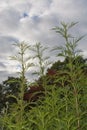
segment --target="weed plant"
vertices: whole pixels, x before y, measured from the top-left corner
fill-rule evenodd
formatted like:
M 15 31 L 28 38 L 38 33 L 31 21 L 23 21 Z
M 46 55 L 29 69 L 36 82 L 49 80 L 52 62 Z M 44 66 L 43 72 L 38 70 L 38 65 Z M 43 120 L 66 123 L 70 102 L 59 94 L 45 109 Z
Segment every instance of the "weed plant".
M 5 108 L 0 116 L 1 130 L 87 130 L 87 79 L 87 75 L 83 70 L 84 66 L 87 66 L 86 63 L 81 63 L 78 59 L 80 55 L 80 50 L 77 49 L 78 45 L 78 43 L 83 37 L 76 38 L 71 35 L 69 30 L 77 24 L 75 23 L 67 24 L 63 23 L 62 22 L 60 27 L 54 27 L 53 30 L 64 38 L 64 45 L 57 47 L 52 50 L 57 50 L 57 56 L 61 56 L 68 59 L 64 70 L 58 70 L 57 74 L 55 75 L 55 79 L 54 84 L 48 84 L 47 77 L 45 76 L 45 72 L 47 65 L 49 65 L 47 61 L 48 57 L 43 58 L 43 52 L 44 52 L 46 48 L 42 47 L 40 43 L 36 44 L 33 48 L 24 43 L 21 43 L 16 45 L 19 49 L 19 51 L 17 55 L 13 57 L 10 58 L 20 63 L 21 67 L 21 72 L 19 73 L 21 78 L 18 97 L 16 97 L 13 95 L 8 95 L 16 99 L 17 102 L 13 104 L 10 107 L 7 103 L 7 107 Z M 47 88 L 51 87 L 50 88 L 49 90 L 45 89 L 46 93 L 43 99 L 44 100 L 40 99 L 36 102 L 36 106 L 31 109 L 27 110 L 27 112 L 25 108 L 29 105 L 30 105 L 30 102 L 26 102 L 23 100 L 23 96 L 26 88 L 26 81 L 25 74 L 28 68 L 32 66 L 33 64 L 28 61 L 32 58 L 31 57 L 25 58 L 24 56 L 26 52 L 26 50 L 32 50 L 35 55 L 34 55 L 33 59 L 37 58 L 38 61 L 39 71 L 34 73 L 39 75 L 42 79 L 42 86 L 46 87 Z

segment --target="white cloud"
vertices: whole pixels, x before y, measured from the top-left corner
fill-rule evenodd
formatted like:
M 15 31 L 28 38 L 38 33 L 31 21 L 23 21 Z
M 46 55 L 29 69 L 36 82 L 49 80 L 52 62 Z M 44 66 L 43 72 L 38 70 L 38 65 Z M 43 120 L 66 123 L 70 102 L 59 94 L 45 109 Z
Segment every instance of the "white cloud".
M 72 21 L 79 21 L 79 25 L 76 27 L 75 34 L 78 33 L 79 35 L 82 31 L 82 35 L 87 33 L 86 27 L 87 21 L 86 15 L 87 11 L 86 7 L 87 3 L 87 1 L 85 0 L 81 1 L 81 0 L 78 1 L 74 0 L 36 0 L 2 0 L 4 1 L 0 1 L 0 60 L 2 73 L 5 75 L 4 69 L 6 72 L 6 76 L 1 76 L 3 77 L 2 79 L 12 72 L 8 70 L 11 70 L 13 67 L 12 73 L 16 73 L 14 72 L 16 71 L 14 67 L 16 64 L 11 61 L 9 62 L 7 57 L 13 53 L 14 55 L 15 49 L 12 49 L 12 43 L 17 42 L 15 41 L 20 41 L 24 40 L 30 42 L 28 43 L 33 44 L 36 42 L 42 42 L 42 44 L 47 45 L 48 45 L 50 49 L 53 46 L 58 44 L 58 45 L 62 43 L 61 39 L 60 39 L 56 33 L 51 30 L 52 27 L 59 25 L 60 22 L 63 21 L 71 22 Z M 87 57 L 86 51 L 87 47 L 86 42 L 87 42 L 85 37 L 84 40 L 81 42 L 84 42 L 84 47 L 82 43 L 78 46 L 83 49 L 85 57 L 86 55 Z M 54 57 L 52 53 L 52 57 L 54 60 Z M 5 65 L 5 67 L 4 68 L 1 66 Z M 8 65 L 4 64 L 7 63 L 8 63 Z

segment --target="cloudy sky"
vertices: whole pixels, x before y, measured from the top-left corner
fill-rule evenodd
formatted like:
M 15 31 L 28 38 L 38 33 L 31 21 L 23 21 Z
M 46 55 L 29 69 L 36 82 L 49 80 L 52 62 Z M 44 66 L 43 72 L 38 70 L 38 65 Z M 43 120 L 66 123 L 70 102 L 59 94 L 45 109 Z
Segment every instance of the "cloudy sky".
M 53 45 L 57 45 L 62 44 L 60 37 L 54 32 L 50 29 L 52 28 L 59 25 L 61 21 L 68 22 L 79 22 L 75 29 L 75 34 L 79 35 L 81 34 L 82 35 L 87 34 L 87 0 L 40 0 L 0 0 L 0 82 L 6 79 L 7 79 L 8 76 L 15 76 L 15 71 L 16 73 L 18 68 L 17 65 L 14 61 L 10 61 L 9 58 L 10 55 L 14 54 L 16 50 L 13 48 L 12 44 L 18 42 L 25 41 L 30 44 L 35 44 L 36 42 L 40 42 L 45 46 L 49 46 L 49 48 L 52 48 Z M 81 42 L 79 45 L 79 48 L 83 50 L 83 53 L 86 58 L 87 54 L 87 37 L 85 37 Z M 53 56 L 52 54 L 51 58 Z

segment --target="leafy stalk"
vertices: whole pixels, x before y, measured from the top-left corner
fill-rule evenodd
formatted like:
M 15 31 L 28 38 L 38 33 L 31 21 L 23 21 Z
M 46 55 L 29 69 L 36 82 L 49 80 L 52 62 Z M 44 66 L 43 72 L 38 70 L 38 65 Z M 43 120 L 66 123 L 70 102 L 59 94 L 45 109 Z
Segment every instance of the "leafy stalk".
M 56 31 L 56 33 L 59 33 L 65 40 L 65 46 L 63 46 L 57 47 L 57 51 L 58 50 L 61 52 L 57 55 L 60 56 L 62 56 L 66 58 L 67 56 L 68 58 L 68 62 L 67 66 L 69 71 L 68 73 L 72 84 L 71 83 L 73 90 L 73 95 L 75 99 L 75 104 L 77 119 L 77 126 L 78 130 L 80 129 L 80 119 L 79 115 L 80 117 L 79 108 L 79 102 L 78 98 L 79 94 L 75 83 L 77 79 L 75 78 L 78 78 L 74 75 L 74 71 L 76 71 L 75 68 L 76 70 L 75 66 L 78 64 L 73 64 L 74 60 L 77 58 L 80 51 L 81 50 L 77 50 L 77 47 L 76 49 L 78 43 L 83 37 L 84 36 L 77 38 L 73 37 L 69 32 L 70 29 L 78 23 L 76 23 L 66 24 L 62 22 L 61 25 L 61 27 L 56 27 L 52 29 Z M 68 111 L 68 107 L 66 102 L 66 111 Z M 67 92 L 65 96 L 66 97 L 68 97 Z M 78 71 L 77 72 L 78 74 L 76 75 L 80 76 Z M 67 98 L 66 101 L 67 103 Z

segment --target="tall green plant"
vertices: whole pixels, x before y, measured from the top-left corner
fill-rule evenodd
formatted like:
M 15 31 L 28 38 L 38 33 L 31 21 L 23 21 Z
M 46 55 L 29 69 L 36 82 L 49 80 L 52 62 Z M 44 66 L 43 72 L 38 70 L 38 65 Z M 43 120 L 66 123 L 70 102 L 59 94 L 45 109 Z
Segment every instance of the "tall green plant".
M 26 120 L 25 116 L 26 118 L 25 108 L 27 105 L 27 103 L 23 101 L 24 94 L 26 87 L 26 77 L 25 79 L 26 72 L 33 64 L 28 61 L 32 58 L 30 56 L 26 56 L 26 54 L 27 50 L 31 47 L 26 44 L 27 43 L 22 42 L 18 44 L 14 44 L 15 46 L 16 48 L 17 46 L 18 51 L 16 55 L 15 56 L 11 56 L 11 60 L 13 60 L 18 61 L 16 62 L 20 65 L 20 69 L 19 76 L 20 76 L 19 85 L 20 85 L 18 89 L 19 89 L 19 91 L 18 96 L 13 95 L 9 95 L 10 99 L 11 97 L 14 98 L 16 101 L 16 103 L 15 103 L 10 106 L 9 105 L 8 112 L 7 110 L 3 116 L 3 122 L 5 126 L 6 129 L 11 130 L 15 130 L 13 129 L 19 130 L 26 129 L 25 124 L 26 124 Z M 14 81 L 9 81 L 12 82 Z M 14 82 L 15 84 L 15 81 Z
M 31 46 L 27 45 L 27 44 L 23 42 L 18 44 L 14 44 L 19 50 L 18 49 L 18 54 L 14 55 L 16 56 L 11 56 L 11 60 L 16 60 L 14 61 L 18 62 L 19 66 L 20 66 L 20 70 L 19 74 L 21 78 L 21 88 L 20 86 L 21 91 L 20 89 L 22 95 L 20 95 L 21 97 L 19 98 L 23 99 L 23 97 L 26 85 L 25 86 L 26 82 L 26 78 L 25 78 L 27 70 L 31 68 L 33 65 L 34 64 L 30 62 L 31 58 L 31 56 L 27 55 L 28 51 L 29 48 L 30 50 Z
M 37 60 L 36 61 L 35 66 L 37 70 L 38 71 L 36 71 L 32 74 L 35 74 L 39 76 L 41 80 L 41 87 L 42 85 L 45 89 L 46 91 L 46 76 L 45 78 L 46 71 L 49 66 L 51 63 L 49 60 L 50 57 L 48 56 L 46 56 L 47 51 L 46 53 L 46 51 L 48 48 L 41 45 L 41 43 L 36 43 L 32 48 L 31 50 L 33 51 L 33 59 Z
M 86 77 L 83 72 L 82 68 L 83 64 L 80 63 L 76 60 L 80 54 L 81 50 L 79 50 L 77 49 L 78 43 L 83 37 L 83 36 L 78 38 L 74 37 L 70 34 L 69 30 L 76 25 L 76 23 L 66 24 L 62 22 L 61 25 L 61 27 L 56 27 L 52 29 L 56 31 L 56 33 L 57 33 L 61 35 L 65 40 L 65 44 L 61 46 L 57 47 L 55 47 L 57 48 L 53 50 L 57 50 L 56 49 L 60 52 L 58 52 L 58 56 L 61 56 L 65 58 L 68 58 L 67 66 L 67 70 L 64 70 L 67 75 L 68 75 L 68 80 L 67 78 L 68 83 L 69 84 L 63 87 L 66 87 L 65 95 L 66 109 L 66 116 L 67 114 L 66 118 L 68 119 L 68 115 L 70 106 L 69 105 L 69 104 L 73 106 L 73 107 L 70 108 L 73 110 L 73 112 L 72 114 L 76 115 L 77 123 L 75 123 L 76 128 L 76 129 L 80 130 L 83 124 L 81 124 L 81 114 L 84 112 L 82 112 L 80 104 L 82 103 L 80 101 L 81 97 L 81 93 L 79 92 L 83 91 L 83 90 L 82 86 L 86 86 L 86 81 L 85 83 L 84 78 L 86 78 Z M 69 101 L 70 99 L 71 100 L 70 102 L 72 103 L 69 103 Z M 84 84 L 83 82 L 84 80 Z M 69 92 L 68 90 L 69 88 Z M 66 78 L 65 79 L 66 81 Z

